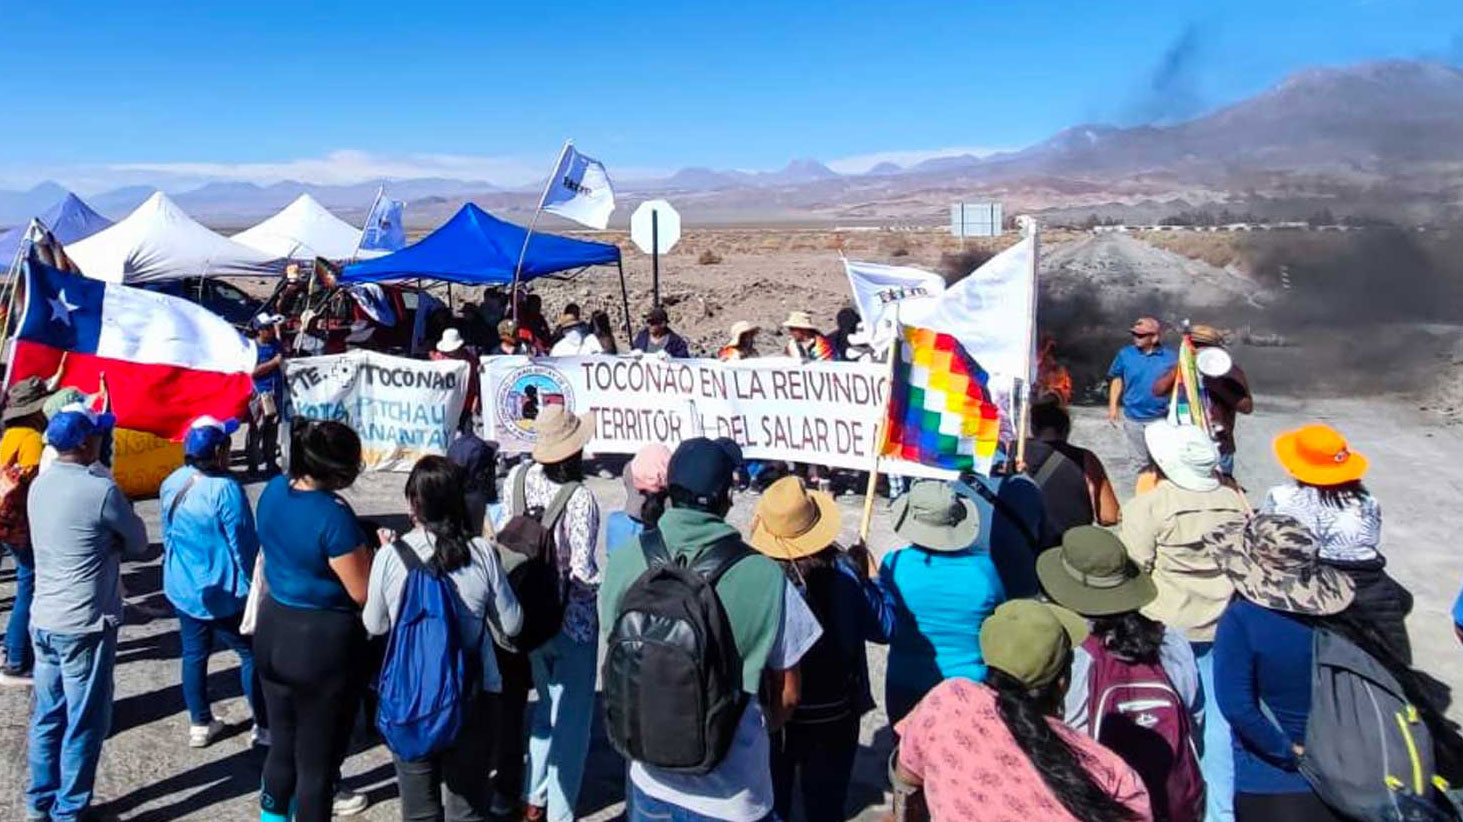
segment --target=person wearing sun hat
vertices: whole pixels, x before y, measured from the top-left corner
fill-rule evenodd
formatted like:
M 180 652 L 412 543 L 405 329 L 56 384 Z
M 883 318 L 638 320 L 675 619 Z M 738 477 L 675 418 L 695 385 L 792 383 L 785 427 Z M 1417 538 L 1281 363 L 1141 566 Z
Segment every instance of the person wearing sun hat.
M 1274 441 L 1274 453 L 1291 480 L 1268 490 L 1262 508 L 1263 512 L 1290 515 L 1308 529 L 1317 540 L 1321 561 L 1346 573 L 1356 586 L 1356 608 L 1367 613 L 1399 658 L 1411 664 L 1412 656 L 1405 620 L 1414 605 L 1412 594 L 1385 571 L 1386 559 L 1380 551 L 1382 516 L 1380 504 L 1363 483 L 1369 464 L 1367 458 L 1351 449 L 1343 435 L 1330 426 L 1318 423 L 1280 434 Z
M 1206 413 L 1210 422 L 1211 433 L 1220 451 L 1219 472 L 1227 478 L 1234 475 L 1235 442 L 1235 430 L 1238 414 L 1250 415 L 1253 410 L 1253 400 L 1246 375 L 1224 348 L 1226 334 L 1213 326 L 1197 324 L 1190 327 L 1189 336 L 1197 353 L 1199 378 L 1207 401 Z M 1177 379 L 1178 369 L 1176 364 L 1154 382 L 1152 390 L 1156 397 L 1169 398 Z
M 1111 532 L 1095 526 L 1078 526 L 1065 531 L 1061 545 L 1043 552 L 1036 565 L 1043 590 L 1052 601 L 1086 618 L 1099 651 L 1125 661 L 1160 664 L 1172 687 L 1192 713 L 1196 729 L 1202 718 L 1200 682 L 1193 651 L 1182 633 L 1141 615 L 1140 610 L 1158 595 L 1150 575 L 1140 570 L 1130 559 L 1121 541 Z M 1090 677 L 1094 660 L 1091 640 L 1074 648 L 1071 680 L 1064 703 L 1064 722 L 1077 730 L 1090 734 Z
M 1297 768 L 1304 741 L 1311 702 L 1313 637 L 1316 626 L 1328 624 L 1352 604 L 1356 589 L 1345 573 L 1321 563 L 1317 540 L 1298 520 L 1285 515 L 1265 514 L 1230 524 L 1206 536 L 1205 543 L 1238 593 L 1220 621 L 1215 642 L 1215 702 L 1233 731 L 1234 803 L 1237 820 L 1337 820 L 1319 800 Z
M 1162 324 L 1155 317 L 1145 316 L 1136 319 L 1130 330 L 1132 342 L 1117 353 L 1107 373 L 1109 385 L 1108 422 L 1115 427 L 1121 423 L 1134 473 L 1141 471 L 1147 465 L 1149 454 L 1144 436 L 1144 427 L 1149 423 L 1163 418 L 1168 409 L 1168 398 L 1155 395 L 1153 388 L 1155 381 L 1177 364 L 1177 353 L 1162 343 Z
M 790 337 L 786 350 L 786 355 L 805 362 L 812 361 L 829 361 L 836 358 L 836 351 L 831 341 L 817 330 L 808 311 L 792 311 L 782 325 Z
M 863 549 L 844 551 L 835 541 L 843 525 L 839 508 L 830 493 L 807 489 L 800 478 L 788 475 L 771 484 L 759 499 L 750 528 L 750 546 L 780 564 L 790 583 L 799 589 L 824 632 L 802 660 L 800 703 L 783 727 L 773 735 L 771 764 L 777 817 L 791 819 L 795 784 L 801 784 L 803 818 L 813 822 L 843 820 L 853 764 L 857 752 L 861 717 L 875 706 L 870 687 L 865 642 L 885 642 L 892 626 L 892 610 L 868 575 L 868 556 Z
M 532 458 L 513 467 L 504 481 L 507 518 L 538 508 L 547 509 L 561 492 L 569 495 L 553 528 L 561 577 L 568 582 L 563 625 L 557 636 L 528 654 L 534 685 L 541 696 L 531 720 L 526 801 L 531 813 L 558 822 L 572 817 L 588 754 L 595 699 L 598 628 L 597 599 L 602 578 L 597 556 L 601 514 L 597 500 L 585 482 L 584 449 L 597 430 L 592 413 L 577 415 L 561 404 L 544 405 L 535 418 Z
M 978 638 L 989 669 L 984 682 L 956 676 L 939 683 L 894 729 L 899 738 L 895 769 L 898 782 L 923 787 L 932 820 L 987 820 L 1028 819 L 1049 822 L 1112 822 L 1153 819 L 1149 796 L 1140 777 L 1116 754 L 1059 720 L 1074 651 L 1089 635 L 1084 618 L 1064 608 L 1031 600 L 1014 600 L 1000 606 L 984 623 Z
M 982 623 L 1008 595 L 991 554 L 977 545 L 983 525 L 977 505 L 943 480 L 919 479 L 891 505 L 890 517 L 895 534 L 909 545 L 884 554 L 879 569 L 879 585 L 893 606 L 894 629 L 891 633 L 885 704 L 892 722 L 898 720 L 940 681 L 956 675 L 980 682 L 986 672 L 978 638 Z
M 252 374 L 254 381 L 254 394 L 250 401 L 245 450 L 249 473 L 262 472 L 271 477 L 279 473 L 277 459 L 280 412 L 284 397 L 283 365 L 285 350 L 279 338 L 279 325 L 285 320 L 283 316 L 266 312 L 256 316 L 251 324 L 255 334 L 256 364 Z
M 467 390 L 459 423 L 460 430 L 471 430 L 474 416 L 481 413 L 481 401 L 480 382 L 477 356 L 468 345 L 457 327 L 445 328 L 429 357 L 432 361 L 459 361 L 467 363 Z
M 56 464 L 35 478 L 29 493 L 30 534 L 35 560 L 35 595 L 29 628 L 34 652 L 34 705 L 31 714 L 28 750 L 30 781 L 25 794 L 27 818 L 74 819 L 84 817 L 91 801 L 97 765 L 111 719 L 115 657 L 123 607 L 120 583 L 120 561 L 147 559 L 149 542 L 146 526 L 115 482 L 88 470 L 100 453 L 104 436 L 116 423 L 111 414 L 96 412 L 79 403 L 61 408 L 47 423 L 45 439 L 60 452 Z
M 756 349 L 755 342 L 760 329 L 756 324 L 745 320 L 738 320 L 731 327 L 727 343 L 718 350 L 717 358 L 722 361 L 730 361 L 755 358 L 759 355 Z
M 226 727 L 213 716 L 207 694 L 207 663 L 216 644 L 233 650 L 240 659 L 239 673 L 243 693 L 255 717 L 255 739 L 264 736 L 263 693 L 257 686 L 251 640 L 239 631 L 260 546 L 249 498 L 229 472 L 232 435 L 239 427 L 238 420 L 201 416 L 193 422 L 184 438 L 184 464 L 163 481 L 160 491 L 164 553 L 163 566 L 163 590 L 176 613 L 180 629 L 183 694 L 190 718 L 188 746 L 207 747 Z

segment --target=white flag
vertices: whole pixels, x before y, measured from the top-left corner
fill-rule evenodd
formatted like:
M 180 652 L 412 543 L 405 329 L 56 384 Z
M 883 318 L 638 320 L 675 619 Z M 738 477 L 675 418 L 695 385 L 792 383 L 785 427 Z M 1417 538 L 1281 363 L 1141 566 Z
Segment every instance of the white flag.
M 1036 238 L 1033 232 L 983 265 L 948 289 L 940 300 L 914 305 L 908 315 L 901 311 L 900 322 L 951 334 L 957 338 L 968 353 L 991 375 L 1030 382 L 1032 376 L 1036 286 L 1033 269 Z
M 844 260 L 856 307 L 875 350 L 882 352 L 895 338 L 894 323 L 895 312 L 898 307 L 901 322 L 909 323 L 907 311 L 915 303 L 932 304 L 945 293 L 945 281 L 940 275 L 916 268 Z
M 615 206 L 611 182 L 603 165 L 598 161 L 581 154 L 571 145 L 566 148 L 550 182 L 543 201 L 543 209 L 596 229 L 605 229 Z

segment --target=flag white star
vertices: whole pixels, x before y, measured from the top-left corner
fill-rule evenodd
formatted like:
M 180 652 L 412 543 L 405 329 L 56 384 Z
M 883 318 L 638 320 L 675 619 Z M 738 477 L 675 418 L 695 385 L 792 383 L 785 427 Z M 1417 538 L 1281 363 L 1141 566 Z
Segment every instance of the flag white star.
M 63 288 L 57 298 L 48 298 L 52 313 L 51 320 L 61 322 L 68 327 L 72 326 L 70 314 L 74 311 L 80 306 L 68 302 Z

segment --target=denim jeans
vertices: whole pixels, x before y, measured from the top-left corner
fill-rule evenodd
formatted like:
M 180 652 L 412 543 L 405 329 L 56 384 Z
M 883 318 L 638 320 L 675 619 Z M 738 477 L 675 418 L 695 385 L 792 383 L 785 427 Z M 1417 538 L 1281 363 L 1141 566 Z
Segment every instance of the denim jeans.
M 720 822 L 716 818 L 703 815 L 650 796 L 634 786 L 632 806 L 627 815 L 628 822 Z M 771 813 L 758 822 L 772 822 L 778 818 L 775 812 Z
M 183 696 L 193 725 L 200 726 L 208 725 L 214 718 L 207 693 L 207 664 L 216 643 L 221 644 L 234 651 L 239 657 L 242 690 L 258 726 L 267 728 L 267 721 L 263 721 L 262 695 L 256 686 L 258 682 L 250 638 L 242 635 L 239 630 L 242 614 L 209 620 L 202 620 L 177 612 L 182 649 L 181 655 Z
M 597 642 L 577 642 L 562 633 L 530 654 L 533 680 L 539 698 L 531 722 L 526 790 L 527 802 L 546 808 L 548 822 L 572 822 L 588 753 L 595 701 Z
M 5 635 L 5 647 L 6 665 L 24 672 L 31 669 L 34 657 L 29 633 L 30 613 L 34 597 L 35 582 L 34 555 L 30 549 L 4 545 L 3 550 L 14 558 L 17 570 L 15 595 Z
M 56 634 L 40 629 L 32 630 L 36 661 L 34 669 L 34 706 L 30 724 L 28 753 L 30 781 L 25 794 L 28 817 L 49 819 L 53 822 L 74 822 L 87 810 L 92 799 L 94 782 L 101 749 L 110 727 L 113 704 L 113 673 L 118 629 L 111 627 L 88 634 Z
M 1203 742 L 1200 766 L 1207 786 L 1207 822 L 1234 822 L 1234 770 L 1232 742 L 1230 725 L 1219 709 L 1215 696 L 1213 642 L 1196 642 L 1191 644 L 1195 655 L 1203 692 L 1204 716 Z

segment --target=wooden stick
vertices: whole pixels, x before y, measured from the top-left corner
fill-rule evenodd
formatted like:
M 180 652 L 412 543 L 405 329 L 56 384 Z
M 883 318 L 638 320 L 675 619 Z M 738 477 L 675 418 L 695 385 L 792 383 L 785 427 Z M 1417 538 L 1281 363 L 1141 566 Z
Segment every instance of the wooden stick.
M 896 360 L 901 354 L 903 343 L 902 333 L 898 317 L 898 302 L 895 306 L 894 323 L 895 336 L 890 348 L 888 358 L 888 388 L 886 392 L 884 411 L 876 427 L 874 439 L 875 446 L 870 460 L 869 477 L 858 533 L 859 542 L 866 541 L 870 528 L 879 472 L 879 461 L 885 446 L 888 433 L 888 419 L 892 398 L 893 382 Z

